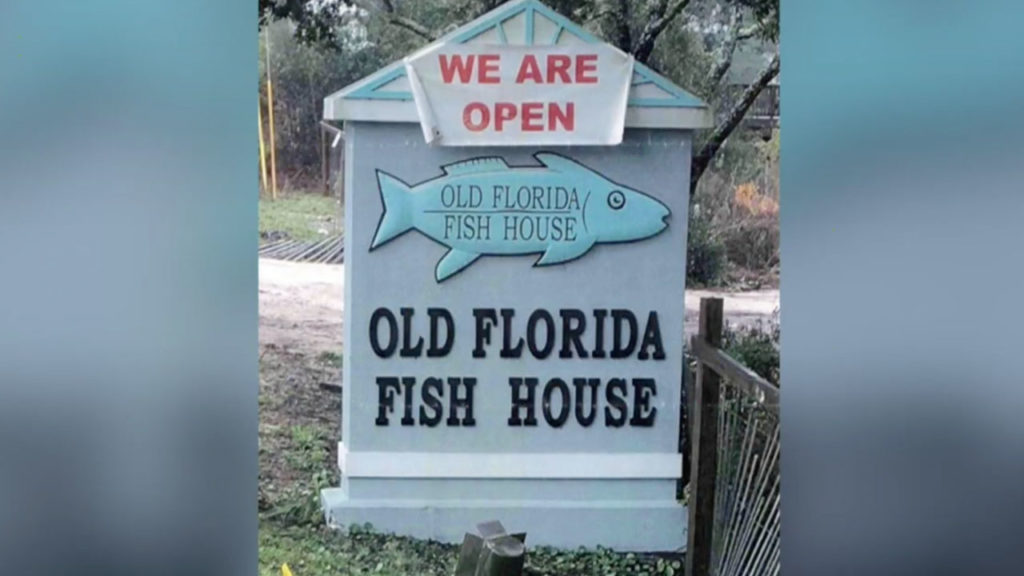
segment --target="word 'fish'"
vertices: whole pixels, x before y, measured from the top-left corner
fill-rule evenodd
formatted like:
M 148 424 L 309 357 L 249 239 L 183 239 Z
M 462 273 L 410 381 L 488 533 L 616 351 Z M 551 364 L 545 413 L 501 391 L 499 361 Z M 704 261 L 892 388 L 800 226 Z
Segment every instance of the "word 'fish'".
M 435 279 L 441 282 L 467 267 L 482 255 L 520 255 L 542 253 L 535 267 L 567 262 L 585 255 L 596 243 L 618 243 L 642 240 L 657 235 L 666 228 L 670 210 L 657 199 L 612 181 L 572 159 L 551 152 L 543 152 L 533 155 L 542 165 L 533 167 L 511 167 L 500 157 L 477 158 L 443 166 L 444 175 L 411 186 L 391 174 L 378 170 L 377 179 L 384 210 L 370 247 L 371 251 L 413 229 L 449 248 L 435 268 Z

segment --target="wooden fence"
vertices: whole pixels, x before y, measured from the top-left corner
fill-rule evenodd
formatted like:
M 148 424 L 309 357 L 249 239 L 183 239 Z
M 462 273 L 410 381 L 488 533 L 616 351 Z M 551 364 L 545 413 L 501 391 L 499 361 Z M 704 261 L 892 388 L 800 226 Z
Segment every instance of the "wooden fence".
M 696 378 L 690 378 L 687 397 L 690 432 L 689 533 L 686 559 L 688 576 L 734 576 L 773 575 L 779 573 L 779 487 L 779 389 L 728 355 L 721 349 L 723 328 L 723 301 L 718 298 L 703 298 L 701 302 L 699 332 L 691 340 L 690 352 L 696 360 Z

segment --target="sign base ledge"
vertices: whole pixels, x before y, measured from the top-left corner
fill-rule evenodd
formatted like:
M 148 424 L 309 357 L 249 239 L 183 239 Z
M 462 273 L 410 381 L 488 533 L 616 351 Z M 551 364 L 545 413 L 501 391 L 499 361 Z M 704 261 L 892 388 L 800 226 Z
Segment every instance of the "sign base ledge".
M 462 501 L 410 499 L 380 500 L 351 500 L 343 488 L 331 488 L 321 491 L 321 500 L 327 524 L 336 529 L 369 525 L 374 531 L 450 543 L 461 543 L 465 533 L 481 522 L 498 519 L 511 532 L 526 532 L 528 545 L 569 549 L 600 546 L 623 552 L 684 552 L 687 539 L 687 508 L 674 500 L 630 501 L 498 500 L 489 501 L 473 500 Z

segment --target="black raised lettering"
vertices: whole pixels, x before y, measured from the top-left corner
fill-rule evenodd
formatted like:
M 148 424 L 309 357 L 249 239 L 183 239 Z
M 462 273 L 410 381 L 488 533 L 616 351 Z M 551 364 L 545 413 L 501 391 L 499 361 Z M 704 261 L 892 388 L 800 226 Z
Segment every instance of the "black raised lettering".
M 562 346 L 559 355 L 560 358 L 572 358 L 573 354 L 572 350 L 575 349 L 576 355 L 580 358 L 587 358 L 588 354 L 582 342 L 582 337 L 586 327 L 586 317 L 582 311 L 574 309 L 560 310 L 560 315 L 562 319 Z
M 430 323 L 430 345 L 427 351 L 427 357 L 443 357 L 449 354 L 454 344 L 455 330 L 454 322 L 451 314 L 447 309 L 441 308 L 428 308 L 427 311 Z M 438 325 L 439 320 L 443 321 L 445 325 L 445 340 L 443 344 L 439 344 Z
M 613 378 L 608 381 L 606 389 L 605 425 L 612 427 L 621 427 L 625 424 L 627 417 L 627 405 L 625 400 L 625 396 L 627 391 L 627 385 L 625 380 L 621 378 Z M 617 416 L 612 414 L 613 409 L 617 410 Z
M 375 380 L 378 387 L 378 415 L 374 422 L 378 426 L 389 426 L 388 414 L 393 412 L 394 406 L 395 394 L 401 391 L 399 379 L 395 377 L 379 377 Z
M 654 350 L 653 357 L 656 361 L 665 359 L 665 353 L 663 347 L 658 318 L 656 311 L 651 311 L 649 315 L 637 359 L 646 360 L 651 357 L 647 351 L 648 346 L 653 346 Z
M 634 401 L 632 418 L 630 420 L 630 425 L 637 427 L 652 427 L 654 423 L 657 411 L 656 407 L 650 405 L 650 401 L 652 397 L 656 396 L 656 387 L 654 379 L 648 378 L 635 378 L 632 380 Z
M 543 393 L 543 411 L 545 419 L 550 426 L 558 428 L 564 425 L 568 418 L 571 410 L 570 393 L 569 388 L 565 382 L 558 378 L 552 378 L 545 386 Z M 552 397 L 556 389 L 561 397 L 560 402 L 560 409 L 557 415 L 552 414 Z
M 443 394 L 443 381 L 435 377 L 427 377 L 423 383 L 422 396 L 423 405 L 420 406 L 419 417 L 420 423 L 430 427 L 436 427 L 440 422 L 442 418 L 443 410 L 442 398 Z M 432 414 L 428 415 L 426 409 L 428 407 L 432 410 Z
M 508 426 L 537 426 L 537 421 L 535 414 L 535 391 L 538 384 L 538 378 L 520 378 L 514 377 L 509 379 L 509 383 L 511 390 L 511 414 L 508 420 Z M 526 419 L 521 418 L 521 410 L 526 410 Z M 525 398 L 523 395 L 522 390 L 525 384 L 526 392 Z
M 416 345 L 411 345 L 412 327 L 412 322 L 414 311 L 412 308 L 400 308 L 400 312 L 403 322 L 403 343 L 399 355 L 404 358 L 413 357 L 419 357 L 422 353 L 424 342 L 422 337 L 419 337 Z
M 491 340 L 491 334 L 490 330 L 491 326 L 497 324 L 497 316 L 493 308 L 473 309 L 473 315 L 475 319 L 476 328 L 475 333 L 475 344 L 472 356 L 475 358 L 482 358 L 486 357 L 485 345 L 489 345 Z
M 616 309 L 611 312 L 613 323 L 613 346 L 611 352 L 611 358 L 625 358 L 631 355 L 636 344 L 637 338 L 637 323 L 634 315 L 628 310 Z M 623 320 L 628 327 L 628 344 L 622 345 L 622 338 Z
M 450 396 L 449 401 L 449 414 L 446 424 L 449 426 L 460 426 L 470 427 L 475 426 L 475 420 L 473 416 L 473 391 L 476 384 L 476 378 L 465 378 L 449 377 L 448 380 Z M 460 423 L 458 416 L 458 411 L 460 408 L 465 411 Z M 460 398 L 458 393 L 460 387 L 465 389 L 465 395 Z
M 595 419 L 597 414 L 597 390 L 601 381 L 597 378 L 574 378 L 573 383 L 575 390 L 575 417 L 580 426 L 587 427 L 591 426 Z M 585 401 L 585 389 L 590 387 L 590 399 L 589 403 Z M 584 413 L 585 408 L 589 405 L 589 413 Z
M 398 325 L 396 319 L 389 309 L 381 307 L 375 310 L 370 319 L 369 334 L 371 347 L 377 356 L 383 358 L 388 358 L 393 354 L 398 344 Z M 385 320 L 389 327 L 389 338 L 386 346 L 381 346 L 379 340 L 379 324 L 381 319 Z
M 527 345 L 532 355 L 536 358 L 543 359 L 550 355 L 555 343 L 555 325 L 552 316 L 545 310 L 541 309 L 537 309 L 530 315 L 527 326 Z M 536 326 L 542 321 L 546 326 L 546 335 L 543 347 L 539 347 L 537 343 Z
M 504 308 L 499 311 L 502 317 L 503 333 L 503 343 L 500 355 L 503 358 L 517 358 L 521 357 L 524 344 L 523 338 L 519 338 L 519 340 L 515 346 L 511 346 L 512 336 L 512 320 L 515 314 L 514 309 Z
M 595 309 L 593 313 L 596 321 L 595 338 L 595 342 L 594 349 L 592 353 L 592 358 L 605 358 L 607 355 L 604 346 L 604 320 L 609 312 L 604 309 Z
M 401 381 L 403 388 L 404 412 L 401 422 L 401 426 L 411 426 L 415 424 L 415 420 L 413 416 L 413 390 L 416 380 L 414 377 L 403 377 Z

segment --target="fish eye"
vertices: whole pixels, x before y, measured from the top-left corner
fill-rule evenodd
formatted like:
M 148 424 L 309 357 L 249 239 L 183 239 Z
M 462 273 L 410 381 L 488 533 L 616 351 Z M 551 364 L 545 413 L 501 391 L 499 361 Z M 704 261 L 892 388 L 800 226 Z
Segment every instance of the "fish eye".
M 625 204 L 626 200 L 624 194 L 618 190 L 613 190 L 609 195 L 607 200 L 609 207 L 614 210 L 618 210 L 622 208 Z

